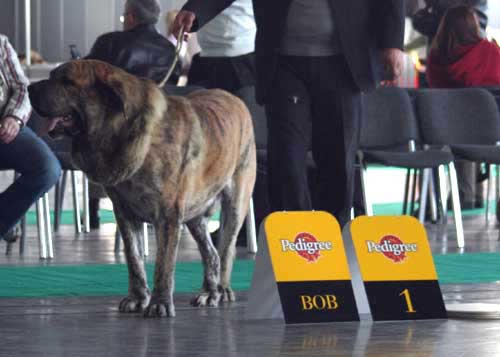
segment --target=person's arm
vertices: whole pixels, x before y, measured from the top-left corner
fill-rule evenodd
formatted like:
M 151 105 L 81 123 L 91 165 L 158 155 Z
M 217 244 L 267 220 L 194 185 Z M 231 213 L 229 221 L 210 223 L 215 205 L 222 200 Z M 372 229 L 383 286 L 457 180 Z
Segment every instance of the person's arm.
M 378 16 L 377 27 L 379 31 L 378 36 L 378 44 L 380 49 L 395 48 L 403 49 L 404 42 L 405 20 L 405 0 L 380 0 L 376 1 L 378 9 L 377 18 Z
M 397 80 L 402 75 L 403 61 L 403 54 L 402 50 L 404 45 L 405 17 L 405 4 L 404 0 L 383 0 L 377 2 L 377 21 L 376 25 L 379 32 L 378 34 L 377 43 L 381 51 L 381 57 L 386 75 L 387 79 L 391 81 Z
M 181 27 L 184 27 L 184 32 L 195 32 L 232 4 L 236 0 L 188 0 L 176 17 L 172 26 L 172 32 L 176 38 L 180 31 Z
M 106 35 L 101 35 L 103 36 L 98 37 L 91 49 L 88 55 L 83 58 L 85 59 L 100 60 L 104 61 L 108 61 L 110 48 L 111 46 L 110 41 L 108 40 Z
M 8 41 L 3 42 L 1 51 L 6 54 L 3 63 L 1 63 L 3 73 L 4 73 L 6 82 L 10 90 L 10 97 L 3 114 L 3 118 L 11 117 L 22 121 L 23 125 L 27 122 L 31 114 L 32 109 L 29 99 L 28 89 L 29 81 L 24 74 L 16 53 Z

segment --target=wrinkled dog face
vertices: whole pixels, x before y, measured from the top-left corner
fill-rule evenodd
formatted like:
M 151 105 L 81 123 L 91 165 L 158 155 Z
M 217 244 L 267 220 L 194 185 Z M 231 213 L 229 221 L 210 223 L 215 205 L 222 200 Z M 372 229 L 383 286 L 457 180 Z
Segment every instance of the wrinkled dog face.
M 109 121 L 116 120 L 116 115 L 124 113 L 124 104 L 121 88 L 121 83 L 113 80 L 113 74 L 116 69 L 105 63 L 97 61 L 82 61 L 69 62 L 52 71 L 49 79 L 30 85 L 29 89 L 30 99 L 35 110 L 41 115 L 48 118 L 50 123 L 49 134 L 54 137 L 64 135 L 71 136 L 86 135 L 91 136 L 96 131 L 100 130 L 103 125 L 110 124 Z

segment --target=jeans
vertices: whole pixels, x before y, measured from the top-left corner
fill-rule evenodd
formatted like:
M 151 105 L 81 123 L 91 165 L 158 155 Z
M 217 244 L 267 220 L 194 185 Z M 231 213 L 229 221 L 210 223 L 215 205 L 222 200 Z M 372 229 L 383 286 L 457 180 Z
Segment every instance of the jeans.
M 53 186 L 55 185 L 61 173 L 61 168 L 59 162 L 45 142 L 41 139 L 28 127 L 23 127 L 16 138 L 9 144 L 0 143 L 0 170 L 15 170 L 20 176 L 13 184 L 0 194 L 0 238 L 20 220 L 33 203 L 37 200 Z

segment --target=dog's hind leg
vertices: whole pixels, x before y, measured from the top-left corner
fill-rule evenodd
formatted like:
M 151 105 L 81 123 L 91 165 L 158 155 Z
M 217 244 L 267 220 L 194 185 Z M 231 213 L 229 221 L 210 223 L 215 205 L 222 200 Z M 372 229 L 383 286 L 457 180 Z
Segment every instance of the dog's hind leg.
M 222 230 L 222 240 L 219 242 L 218 247 L 221 258 L 221 270 L 220 289 L 223 295 L 222 301 L 235 301 L 235 296 L 230 286 L 233 264 L 235 257 L 237 236 L 243 224 L 247 214 L 250 200 L 255 182 L 255 166 L 249 162 L 249 166 L 239 170 L 233 177 L 232 184 L 223 191 L 221 208 L 222 208 L 223 223 Z
M 133 223 L 125 219 L 115 203 L 115 214 L 124 245 L 124 250 L 127 262 L 129 279 L 129 289 L 128 296 L 121 301 L 119 307 L 119 312 L 142 312 L 148 304 L 150 299 L 150 292 L 147 283 L 146 275 L 143 258 L 139 253 L 137 235 L 141 226 L 141 222 Z
M 172 215 L 163 219 L 155 225 L 157 240 L 157 251 L 155 264 L 154 281 L 154 287 L 150 303 L 144 313 L 145 317 L 175 317 L 175 308 L 173 299 L 175 266 L 181 229 L 181 223 L 178 215 Z
M 191 304 L 194 306 L 207 306 L 214 307 L 218 306 L 222 294 L 218 291 L 218 286 L 220 278 L 220 259 L 217 251 L 212 242 L 208 228 L 209 216 L 200 216 L 188 222 L 187 225 L 193 237 L 197 243 L 202 257 L 204 268 L 204 278 L 201 293 L 191 300 Z

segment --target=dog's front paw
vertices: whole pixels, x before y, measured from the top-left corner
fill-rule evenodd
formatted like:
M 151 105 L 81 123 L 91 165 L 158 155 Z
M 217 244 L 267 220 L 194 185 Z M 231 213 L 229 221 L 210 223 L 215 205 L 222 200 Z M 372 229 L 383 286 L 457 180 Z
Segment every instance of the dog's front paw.
M 163 317 L 175 317 L 175 305 L 171 302 L 161 300 L 151 301 L 151 302 L 144 312 L 144 317 L 154 318 Z
M 219 289 L 222 293 L 222 301 L 225 302 L 233 302 L 236 300 L 235 295 L 235 294 L 231 288 L 232 287 L 225 287 L 227 288 L 219 287 Z
M 202 307 L 206 306 L 211 307 L 217 307 L 219 304 L 221 297 L 221 293 L 217 291 L 213 292 L 203 292 L 198 295 L 191 300 L 191 306 Z
M 122 300 L 119 305 L 119 311 L 123 313 L 132 313 L 141 312 L 145 309 L 149 302 L 149 295 L 146 296 L 141 298 L 133 296 L 128 296 L 123 299 Z

